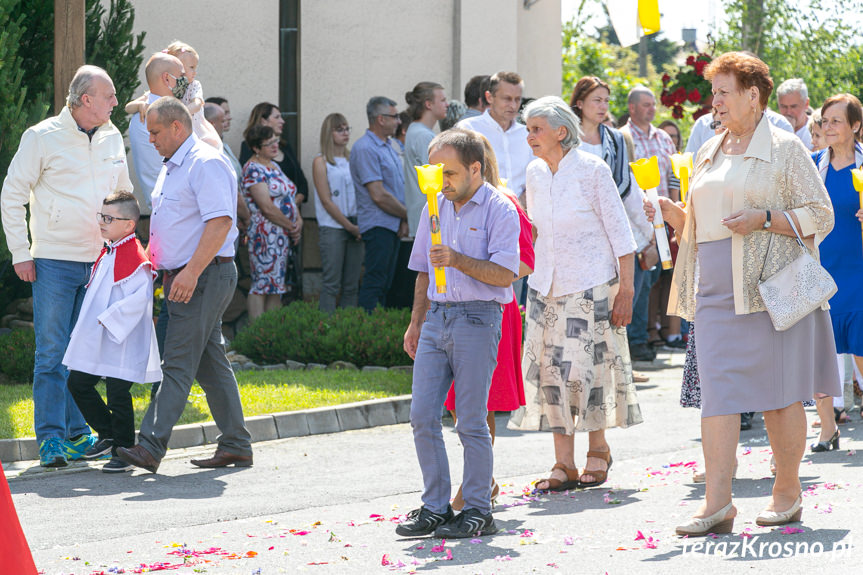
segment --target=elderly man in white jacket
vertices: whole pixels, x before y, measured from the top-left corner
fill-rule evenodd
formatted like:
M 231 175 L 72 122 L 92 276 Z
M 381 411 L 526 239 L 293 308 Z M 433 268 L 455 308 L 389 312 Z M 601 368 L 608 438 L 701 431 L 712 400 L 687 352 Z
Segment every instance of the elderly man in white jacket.
M 67 372 L 62 360 L 82 302 L 91 267 L 103 246 L 96 217 L 104 198 L 114 191 L 132 191 L 122 136 L 109 119 L 117 101 L 112 80 L 103 69 L 93 66 L 81 66 L 70 84 L 67 104 L 59 115 L 43 121 L 25 131 L 4 181 L 0 198 L 3 225 L 16 274 L 24 281 L 32 282 L 36 354 L 33 389 L 35 431 L 40 448 L 40 465 L 48 467 L 64 467 L 69 459 L 79 459 L 96 442 L 67 389 Z M 26 204 L 30 209 L 29 231 L 32 242 L 28 238 Z

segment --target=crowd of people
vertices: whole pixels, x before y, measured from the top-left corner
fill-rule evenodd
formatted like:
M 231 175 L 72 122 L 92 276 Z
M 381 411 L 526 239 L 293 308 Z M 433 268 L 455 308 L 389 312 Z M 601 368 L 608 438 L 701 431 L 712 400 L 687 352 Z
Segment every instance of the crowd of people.
M 658 345 L 687 349 L 680 404 L 700 407 L 705 469 L 692 479 L 706 482 L 705 500 L 690 520 L 676 527 L 681 536 L 731 532 L 736 514 L 731 497 L 737 440 L 754 412 L 763 412 L 773 456 L 774 487 L 758 525 L 780 525 L 801 519 L 799 465 L 805 450 L 805 402 L 817 404 L 821 436 L 810 451 L 837 449 L 847 410 L 843 404 L 844 353 L 863 368 L 863 304 L 853 288 L 863 277 L 862 215 L 850 172 L 863 164 L 863 109 L 854 95 L 837 93 L 813 111 L 803 79 L 787 79 L 776 90 L 780 114 L 768 109 L 774 83 L 764 62 L 744 52 L 723 53 L 705 68 L 712 85 L 712 113 L 698 118 L 685 145 L 680 127 L 668 120 L 655 127 L 656 98 L 649 88 L 637 85 L 627 94 L 628 114 L 617 121 L 609 112 L 611 86 L 598 77 L 578 80 L 568 103 L 555 95 L 526 100 L 522 78 L 512 71 L 470 78 L 462 102 L 448 101 L 443 84 L 421 81 L 405 94 L 405 110 L 385 95 L 367 100 L 367 129 L 351 143 L 352 126 L 338 111 L 323 118 L 310 186 L 286 137 L 279 107 L 263 101 L 252 109 L 238 157 L 222 139 L 231 126 L 230 105 L 223 97 L 205 99 L 196 74 L 199 56 L 191 46 L 176 41 L 146 63 L 147 92 L 125 105 L 132 118 L 128 133 L 140 189 L 133 196 L 122 136 L 108 119 L 117 102 L 109 75 L 93 65 L 78 69 L 62 113 L 26 130 L 2 188 L 2 218 L 17 275 L 33 284 L 36 361 L 34 376 L 35 425 L 42 466 L 63 467 L 69 459 L 109 457 L 106 473 L 141 468 L 156 473 L 195 379 L 202 385 L 220 433 L 214 457 L 191 462 L 201 467 L 252 466 L 252 450 L 234 375 L 225 354 L 220 320 L 235 291 L 237 251 L 247 251 L 251 275 L 247 306 L 251 319 L 277 307 L 302 282 L 303 203 L 313 196 L 322 268 L 321 309 L 402 305 L 412 309 L 403 347 L 414 361 L 411 423 L 423 481 L 422 504 L 395 528 L 402 536 L 472 537 L 497 531 L 490 507 L 500 491 L 493 475 L 494 412 L 509 411 L 512 429 L 552 431 L 554 463 L 549 475 L 534 482 L 538 492 L 597 487 L 607 482 L 614 461 L 605 430 L 642 423 L 632 361 L 653 361 Z M 819 259 L 839 288 L 829 301 L 781 332 L 774 327 L 758 285 L 793 262 L 803 250 Z M 464 479 L 453 498 L 441 419 L 443 406 L 452 413 L 464 452 Z M 630 170 L 630 162 L 653 156 L 659 161 L 658 192 L 665 229 L 652 225 L 657 213 Z M 682 203 L 670 156 L 684 149 L 696 154 L 688 198 Z M 153 382 L 151 401 L 135 445 L 130 386 Z M 415 166 L 441 165 L 443 187 L 432 212 Z M 674 269 L 659 266 L 656 233 L 665 234 L 673 247 Z M 155 328 L 150 318 L 156 274 L 167 296 Z M 588 449 L 580 468 L 574 446 L 575 431 L 588 432 Z M 93 389 L 105 377 L 107 405 Z M 526 303 L 525 334 L 518 303 Z

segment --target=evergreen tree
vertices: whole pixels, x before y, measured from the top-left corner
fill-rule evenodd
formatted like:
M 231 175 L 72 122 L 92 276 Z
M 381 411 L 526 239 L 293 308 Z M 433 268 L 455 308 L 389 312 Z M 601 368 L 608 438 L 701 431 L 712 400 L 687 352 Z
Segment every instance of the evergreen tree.
M 125 103 L 134 98 L 139 83 L 138 74 L 143 62 L 143 43 L 145 32 L 133 36 L 134 10 L 131 0 L 111 0 L 107 13 L 100 0 L 86 0 L 86 45 L 85 50 L 87 63 L 99 66 L 105 69 L 113 80 L 119 105 L 115 108 L 111 120 L 121 133 L 125 133 L 129 123 L 129 117 L 124 110 Z

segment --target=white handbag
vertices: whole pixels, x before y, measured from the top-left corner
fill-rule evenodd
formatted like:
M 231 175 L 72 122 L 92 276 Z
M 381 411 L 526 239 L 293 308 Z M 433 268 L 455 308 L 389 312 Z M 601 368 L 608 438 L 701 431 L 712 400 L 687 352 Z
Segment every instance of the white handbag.
M 776 331 L 786 331 L 810 313 L 819 308 L 837 292 L 836 283 L 824 267 L 812 257 L 802 240 L 792 219 L 787 212 L 783 212 L 796 236 L 797 242 L 804 252 L 789 264 L 766 280 L 759 281 L 758 288 Z M 773 238 L 771 236 L 768 254 L 772 245 Z

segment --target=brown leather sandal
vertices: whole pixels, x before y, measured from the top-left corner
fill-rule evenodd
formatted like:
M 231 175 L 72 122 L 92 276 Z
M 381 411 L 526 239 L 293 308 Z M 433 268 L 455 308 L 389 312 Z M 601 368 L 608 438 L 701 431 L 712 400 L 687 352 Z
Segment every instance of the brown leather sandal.
M 608 472 L 610 471 L 613 461 L 610 451 L 588 451 L 587 456 L 588 458 L 592 457 L 604 460 L 607 465 L 606 470 L 583 470 L 581 475 L 589 475 L 594 477 L 594 481 L 586 482 L 579 480 L 579 486 L 582 488 L 586 488 L 595 487 L 601 485 L 607 481 Z
M 545 491 L 558 492 L 577 488 L 579 485 L 579 474 L 577 469 L 570 469 L 561 463 L 556 463 L 552 468 L 552 472 L 557 469 L 563 470 L 567 477 L 567 481 L 563 481 L 549 476 L 548 478 L 536 480 L 534 486 L 541 482 L 547 482 L 549 486 L 545 489 L 534 489 L 534 491 Z

